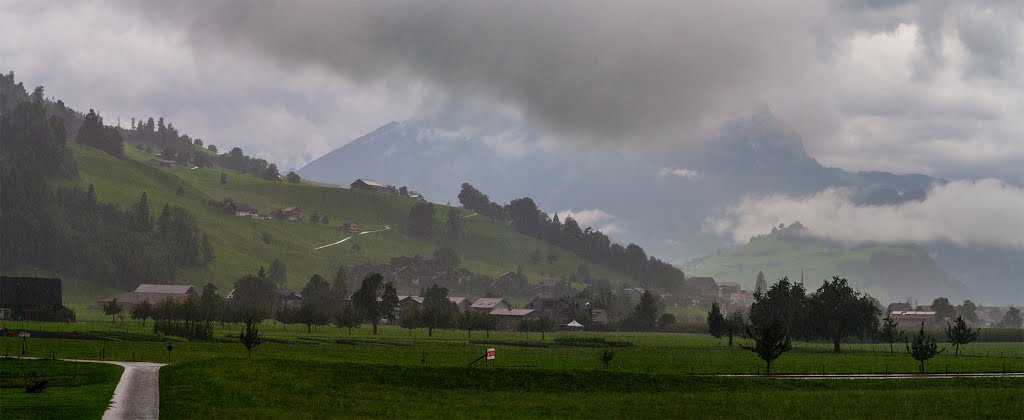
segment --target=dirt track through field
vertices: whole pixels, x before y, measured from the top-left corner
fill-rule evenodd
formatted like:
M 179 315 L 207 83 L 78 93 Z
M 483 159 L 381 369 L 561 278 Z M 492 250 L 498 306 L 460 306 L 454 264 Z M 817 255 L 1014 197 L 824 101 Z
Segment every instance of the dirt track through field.
M 383 229 L 378 230 L 361 232 L 355 235 L 350 236 L 333 243 L 321 246 L 313 249 L 314 251 L 318 250 L 343 243 L 357 236 L 375 233 L 390 230 L 390 227 L 386 224 Z

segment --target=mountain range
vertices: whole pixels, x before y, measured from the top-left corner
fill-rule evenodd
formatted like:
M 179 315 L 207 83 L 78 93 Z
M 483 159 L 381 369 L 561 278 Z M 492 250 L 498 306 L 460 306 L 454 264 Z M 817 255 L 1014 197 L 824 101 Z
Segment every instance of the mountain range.
M 652 255 L 679 263 L 718 252 L 733 245 L 729 240 L 706 230 L 705 221 L 743 198 L 770 194 L 809 195 L 830 187 L 850 188 L 857 205 L 887 205 L 922 199 L 930 186 L 947 181 L 923 175 L 880 172 L 853 172 L 822 165 L 806 152 L 801 136 L 766 108 L 731 120 L 706 141 L 643 147 L 581 143 L 552 142 L 514 123 L 503 122 L 475 125 L 453 118 L 428 118 L 389 123 L 299 168 L 299 175 L 316 181 L 346 185 L 357 178 L 369 178 L 392 185 L 409 187 L 435 202 L 456 202 L 461 183 L 468 182 L 500 203 L 528 195 L 547 213 L 571 211 L 580 223 L 600 229 L 617 241 L 638 243 Z M 1001 291 L 1016 287 L 1012 278 L 1021 272 L 1022 251 L 999 249 L 980 251 L 976 248 L 946 244 L 906 244 L 928 250 L 925 257 L 935 257 L 939 267 L 966 286 L 919 292 L 920 298 L 934 293 L 959 293 L 966 297 L 999 303 L 1008 302 Z

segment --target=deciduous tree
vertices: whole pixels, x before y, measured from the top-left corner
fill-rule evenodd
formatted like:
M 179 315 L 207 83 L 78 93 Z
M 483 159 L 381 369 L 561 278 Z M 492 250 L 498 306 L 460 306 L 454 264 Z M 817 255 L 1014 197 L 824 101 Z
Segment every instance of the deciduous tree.
M 925 373 L 925 361 L 932 358 L 945 351 L 945 349 L 938 350 L 937 340 L 933 337 L 926 335 L 924 329 L 924 324 L 922 323 L 921 327 L 912 344 L 908 342 L 906 346 L 908 352 L 913 358 L 919 362 L 919 373 Z
M 959 353 L 959 347 L 975 341 L 980 333 L 980 329 L 972 329 L 968 327 L 962 316 L 958 316 L 953 325 L 948 323 L 947 324 L 946 335 L 950 344 L 955 346 L 955 357 L 958 357 Z

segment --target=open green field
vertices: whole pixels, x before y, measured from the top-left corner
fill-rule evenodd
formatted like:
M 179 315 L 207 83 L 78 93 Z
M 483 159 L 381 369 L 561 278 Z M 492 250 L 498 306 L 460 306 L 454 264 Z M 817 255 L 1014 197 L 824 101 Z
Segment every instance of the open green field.
M 718 377 L 706 375 L 763 373 L 764 365 L 754 354 L 703 334 L 599 332 L 526 333 L 438 330 L 428 339 L 426 331 L 383 326 L 375 337 L 367 326 L 349 331 L 323 326 L 308 334 L 302 325 L 262 324 L 265 342 L 254 349 L 251 361 L 236 337 L 240 325 L 216 325 L 215 341 L 191 342 L 158 336 L 138 322 L 91 321 L 72 323 L 7 322 L 5 327 L 32 331 L 27 343 L 27 356 L 171 362 L 161 370 L 161 416 L 168 418 L 474 417 L 564 417 L 581 418 L 694 417 L 709 418 L 762 417 L 814 418 L 827 417 L 941 417 L 1001 417 L 1024 410 L 1024 378 L 925 378 L 882 380 L 810 380 L 755 377 Z M 916 373 L 916 362 L 898 348 L 893 356 L 884 344 L 845 344 L 843 354 L 831 353 L 831 343 L 798 343 L 772 365 L 774 374 Z M 1024 343 L 982 342 L 964 346 L 960 358 L 945 353 L 927 362 L 928 372 L 1024 372 Z M 497 348 L 497 360 L 490 366 L 466 367 L 488 347 Z M 0 351 L 13 356 L 20 352 L 21 338 L 0 336 Z M 599 358 L 607 348 L 615 353 L 607 368 Z M 603 339 L 616 347 L 583 342 L 579 339 Z M 39 338 L 60 334 L 65 338 Z
M 81 363 L 52 360 L 29 360 L 0 358 L 0 418 L 17 419 L 52 419 L 56 418 L 69 419 L 98 419 L 106 409 L 123 370 L 121 366 L 97 363 Z M 49 380 L 49 386 L 42 393 L 30 394 L 23 392 L 26 381 L 34 382 L 43 379 Z
M 305 418 L 360 417 L 433 418 L 671 418 L 869 418 L 883 416 L 901 418 L 999 418 L 1024 410 L 1023 380 L 1010 378 L 867 380 L 795 380 L 756 378 L 726 378 L 626 373 L 598 370 L 506 369 L 451 367 L 409 367 L 309 361 L 222 359 L 166 366 L 161 373 L 162 415 L 168 418 L 255 418 L 276 417 Z
M 134 205 L 144 191 L 148 194 L 152 211 L 157 212 L 166 203 L 186 208 L 194 215 L 215 248 L 216 260 L 206 268 L 182 270 L 178 274 L 176 282 L 200 286 L 211 283 L 228 290 L 235 279 L 279 258 L 288 265 L 288 286 L 299 290 L 314 273 L 329 277 L 342 265 L 353 265 L 365 262 L 382 263 L 395 256 L 432 252 L 443 244 L 459 252 L 464 267 L 474 272 L 495 276 L 522 267 L 530 282 L 535 283 L 547 278 L 560 278 L 572 275 L 584 261 L 574 254 L 531 237 L 514 232 L 502 223 L 481 216 L 464 217 L 464 234 L 455 241 L 438 232 L 427 238 L 416 238 L 405 233 L 402 227 L 415 200 L 398 196 L 340 188 L 305 182 L 297 184 L 269 181 L 221 168 L 156 167 L 148 161 L 153 155 L 126 144 L 124 159 L 118 159 L 87 146 L 71 143 L 70 148 L 77 163 L 79 176 L 62 184 L 84 188 L 93 183 L 99 200 L 125 207 Z M 207 204 L 208 200 L 220 201 L 227 197 L 256 206 L 263 215 L 284 207 L 300 207 L 306 217 L 315 211 L 330 218 L 330 225 L 276 220 L 260 220 L 224 214 Z M 66 279 L 72 308 L 79 312 L 86 306 L 110 294 L 111 290 L 73 286 L 77 282 L 85 286 L 95 283 L 90 279 Z M 391 226 L 390 230 L 356 237 L 342 244 L 314 251 L 316 247 L 333 243 L 351 235 L 337 230 L 340 223 L 356 220 L 365 231 Z M 594 276 L 609 278 L 616 285 L 624 279 L 622 275 L 600 266 L 591 266 Z M 529 257 L 534 250 L 558 256 L 555 263 L 533 263 Z M 435 204 L 435 218 L 441 226 L 449 207 Z M 219 184 L 220 173 L 227 173 L 227 184 Z M 4 271 L 13 273 L 24 268 L 6 267 Z M 182 197 L 176 194 L 179 186 L 185 193 Z M 472 214 L 458 209 L 465 216 Z
M 270 322 L 260 326 L 268 341 L 254 350 L 253 358 L 386 364 L 390 365 L 456 367 L 463 366 L 479 356 L 485 347 L 496 347 L 501 355 L 496 365 L 552 369 L 603 369 L 599 358 L 604 348 L 557 345 L 555 339 L 561 337 L 594 337 L 631 343 L 629 347 L 612 348 L 616 356 L 608 369 L 620 372 L 672 374 L 751 374 L 763 372 L 764 365 L 756 355 L 737 346 L 748 340 L 737 338 L 735 347 L 727 347 L 725 338 L 720 340 L 703 334 L 605 332 L 556 332 L 543 334 L 504 331 L 487 333 L 475 331 L 468 337 L 464 330 L 435 330 L 432 338 L 428 338 L 426 329 L 407 330 L 393 326 L 382 326 L 379 336 L 372 335 L 369 327 L 354 329 L 352 333 L 332 326 L 320 327 L 310 334 L 303 325 L 286 325 Z M 69 324 L 51 323 L 6 322 L 8 328 L 30 330 L 37 336 L 76 332 L 90 339 L 46 338 L 29 338 L 28 356 L 49 357 L 52 350 L 58 358 L 110 359 L 167 362 L 166 343 L 173 342 L 172 362 L 244 357 L 245 349 L 236 338 L 241 325 L 215 325 L 215 342 L 188 342 L 154 335 L 150 326 L 144 328 L 137 321 L 117 322 L 93 321 Z M 891 355 L 887 344 L 867 343 L 844 343 L 842 354 L 831 353 L 831 343 L 796 342 L 793 351 L 785 354 L 773 364 L 773 373 L 785 374 L 846 373 L 915 373 L 918 367 L 899 344 Z M 982 342 L 961 346 L 961 357 L 954 357 L 951 349 L 926 363 L 929 372 L 1024 372 L 1024 342 L 985 342 L 982 336 Z M 0 354 L 16 355 L 20 350 L 20 338 L 0 336 Z

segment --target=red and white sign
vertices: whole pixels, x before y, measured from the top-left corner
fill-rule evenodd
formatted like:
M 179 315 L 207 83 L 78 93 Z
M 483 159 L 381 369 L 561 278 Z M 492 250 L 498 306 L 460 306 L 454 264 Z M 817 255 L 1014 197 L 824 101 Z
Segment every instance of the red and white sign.
M 495 358 L 495 349 L 493 348 L 489 348 L 487 349 L 486 350 L 486 360 L 494 360 Z
M 18 337 L 25 338 L 31 337 L 30 336 L 30 332 L 27 332 L 23 331 L 18 333 Z

